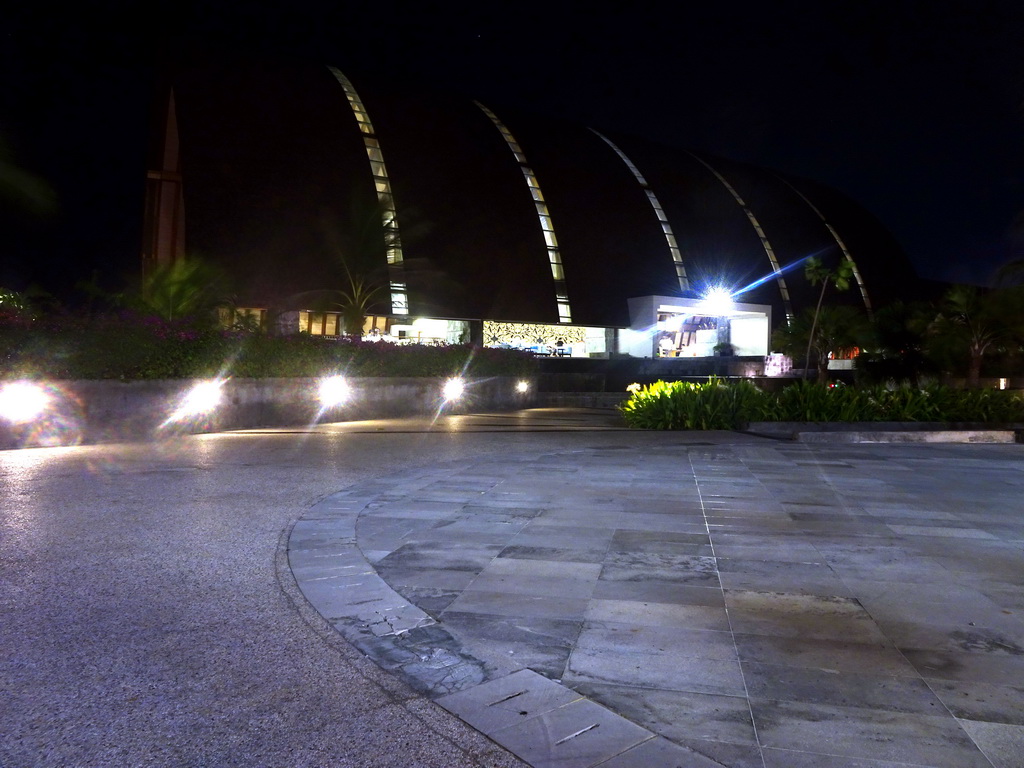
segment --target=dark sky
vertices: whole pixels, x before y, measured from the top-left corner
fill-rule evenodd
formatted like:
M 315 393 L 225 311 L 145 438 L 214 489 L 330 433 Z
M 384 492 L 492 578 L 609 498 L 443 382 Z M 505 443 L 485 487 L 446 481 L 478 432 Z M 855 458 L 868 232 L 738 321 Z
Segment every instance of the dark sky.
M 430 87 L 464 92 L 492 104 L 512 106 L 774 168 L 825 182 L 861 202 L 890 228 L 925 278 L 987 282 L 995 265 L 1024 254 L 1024 3 L 1017 1 L 931 2 L 879 1 L 718 3 L 713 9 L 674 3 L 634 3 L 603 11 L 595 4 L 481 4 L 468 13 L 452 3 L 253 2 L 247 3 L 91 3 L 75 11 L 38 4 L 0 13 L 0 129 L 21 165 L 47 178 L 58 193 L 58 211 L 37 221 L 8 207 L 0 215 L 5 237 L 0 285 L 37 281 L 59 291 L 98 269 L 110 287 L 137 268 L 150 88 L 154 70 L 168 53 L 202 47 L 247 54 L 297 57 L 426 82 Z

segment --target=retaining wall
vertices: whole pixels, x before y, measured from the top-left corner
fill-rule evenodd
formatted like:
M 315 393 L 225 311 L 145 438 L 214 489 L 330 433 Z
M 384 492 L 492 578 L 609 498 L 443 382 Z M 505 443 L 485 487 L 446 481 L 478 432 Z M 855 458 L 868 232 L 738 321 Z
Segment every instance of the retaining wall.
M 19 425 L 0 421 L 0 448 L 149 440 L 171 435 L 278 426 L 300 426 L 312 423 L 398 417 L 489 410 L 510 410 L 535 405 L 535 381 L 525 395 L 516 391 L 517 378 L 495 377 L 484 379 L 466 379 L 465 395 L 458 401 L 445 403 L 441 394 L 444 380 L 432 378 L 361 378 L 347 379 L 353 393 L 348 403 L 323 410 L 318 399 L 319 379 L 305 378 L 257 379 L 230 379 L 221 387 L 221 403 L 208 415 L 180 420 L 171 419 L 184 396 L 199 381 L 183 380 L 131 381 L 67 381 L 46 383 L 51 404 L 39 419 Z

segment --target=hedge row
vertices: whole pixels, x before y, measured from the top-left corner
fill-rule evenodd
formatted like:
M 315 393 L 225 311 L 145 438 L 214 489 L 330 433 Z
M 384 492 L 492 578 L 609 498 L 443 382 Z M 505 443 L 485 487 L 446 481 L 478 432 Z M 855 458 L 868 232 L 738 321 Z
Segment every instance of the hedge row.
M 810 382 L 796 382 L 777 393 L 765 392 L 749 381 L 728 382 L 712 378 L 707 383 L 669 382 L 658 381 L 647 387 L 637 388 L 621 407 L 626 422 L 634 428 L 681 430 L 736 429 L 749 422 L 766 421 L 833 422 L 896 422 L 903 421 L 1009 423 L 1024 422 L 1024 396 L 1016 392 L 993 390 L 958 390 L 934 385 L 923 389 L 872 387 L 826 387 Z
M 0 375 L 7 378 L 18 377 L 65 379 L 115 379 L 128 380 L 206 377 L 218 375 L 258 378 L 315 376 L 338 371 L 354 376 L 387 377 L 444 377 L 463 373 L 468 376 L 529 375 L 536 372 L 537 362 L 527 354 L 511 350 L 478 348 L 468 345 L 424 346 L 323 338 L 303 334 L 283 336 L 213 330 L 146 317 L 119 315 L 84 320 L 64 319 L 60 322 L 0 322 Z

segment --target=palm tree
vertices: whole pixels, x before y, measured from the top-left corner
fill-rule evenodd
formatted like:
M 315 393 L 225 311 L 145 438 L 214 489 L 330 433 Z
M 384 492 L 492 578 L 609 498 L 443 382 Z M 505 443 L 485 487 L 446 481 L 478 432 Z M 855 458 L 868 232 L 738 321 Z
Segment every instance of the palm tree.
M 996 287 L 1007 287 L 1017 285 L 1024 283 L 1024 258 L 1017 258 L 1009 261 L 1000 266 L 996 271 L 993 282 Z
M 809 257 L 805 265 L 805 276 L 812 285 L 822 283 L 808 336 L 808 342 L 805 357 L 805 372 L 810 366 L 811 351 L 826 289 L 831 284 L 835 286 L 837 290 L 844 291 L 848 289 L 853 275 L 853 263 L 847 259 L 842 259 L 834 269 L 827 269 L 818 257 Z M 819 381 L 827 381 L 827 372 L 823 380 L 819 367 Z
M 366 317 L 370 312 L 372 306 L 382 292 L 384 287 L 381 282 L 365 275 L 355 274 L 349 266 L 346 260 L 342 259 L 341 262 L 344 269 L 347 285 L 338 291 L 341 301 L 337 304 L 341 311 L 342 324 L 346 335 L 358 337 L 362 334 Z
M 791 356 L 806 348 L 808 365 L 813 352 L 817 373 L 817 381 L 822 384 L 829 382 L 828 367 L 830 358 L 861 346 L 867 334 L 867 322 L 863 314 L 853 307 L 824 305 L 813 309 L 807 308 L 788 324 L 777 329 L 773 336 L 773 347 Z
M 343 276 L 341 288 L 313 292 L 319 297 L 321 305 L 332 307 L 340 311 L 344 333 L 350 336 L 361 337 L 367 314 L 372 314 L 376 304 L 385 302 L 389 285 L 389 271 L 382 263 L 388 255 L 401 249 L 400 235 L 396 224 L 393 204 L 387 200 L 379 200 L 370 205 L 353 202 L 346 221 L 323 221 L 324 235 L 342 269 Z
M 145 277 L 139 299 L 141 306 L 167 320 L 173 320 L 186 317 L 203 318 L 208 314 L 212 321 L 212 310 L 225 304 L 228 300 L 224 273 L 218 268 L 197 257 L 187 257 L 157 267 Z
M 921 374 L 926 369 L 925 341 L 932 315 L 925 305 L 896 301 L 876 311 L 871 319 L 870 340 L 866 346 L 872 351 L 863 353 L 864 369 L 872 378 L 887 380 L 908 381 L 913 388 L 919 387 Z
M 929 326 L 933 354 L 939 356 L 944 350 L 959 356 L 967 356 L 967 385 L 970 389 L 980 385 L 980 375 L 983 359 L 1007 345 L 1024 338 L 1024 308 L 1021 288 L 1007 288 L 985 292 L 975 286 L 955 285 L 947 291 L 941 303 L 938 314 Z

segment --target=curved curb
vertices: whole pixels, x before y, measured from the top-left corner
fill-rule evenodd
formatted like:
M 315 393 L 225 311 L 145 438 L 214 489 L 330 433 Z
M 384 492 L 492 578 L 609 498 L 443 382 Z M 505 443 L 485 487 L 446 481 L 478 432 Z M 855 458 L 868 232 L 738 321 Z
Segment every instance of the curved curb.
M 533 766 L 606 766 L 610 768 L 678 766 L 683 758 L 696 768 L 711 768 L 720 764 L 679 746 L 533 670 L 500 668 L 466 653 L 460 641 L 441 624 L 395 591 L 378 574 L 356 543 L 356 521 L 371 503 L 402 499 L 410 487 L 423 487 L 459 470 L 433 468 L 404 476 L 400 482 L 378 480 L 360 484 L 323 499 L 295 524 L 288 539 L 287 556 L 290 569 L 305 599 L 350 643 L 385 670 L 400 676 L 407 684 Z

